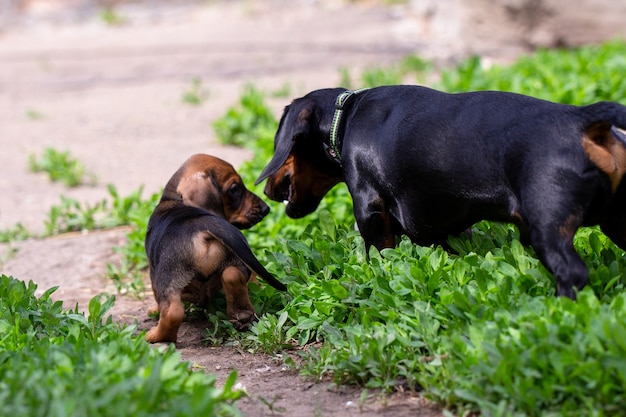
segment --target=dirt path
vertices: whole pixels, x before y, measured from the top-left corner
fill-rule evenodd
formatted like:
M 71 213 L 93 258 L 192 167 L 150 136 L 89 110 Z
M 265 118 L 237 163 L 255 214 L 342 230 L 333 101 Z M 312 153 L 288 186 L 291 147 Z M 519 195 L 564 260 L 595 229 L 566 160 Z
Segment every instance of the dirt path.
M 109 196 L 105 185 L 112 182 L 124 196 L 144 185 L 144 196 L 160 190 L 177 167 L 193 152 L 211 153 L 237 165 L 250 156 L 249 152 L 217 144 L 210 124 L 238 99 L 244 85 L 249 82 L 268 92 L 288 85 L 292 98 L 312 89 L 337 85 L 340 79 L 339 68 L 344 67 L 356 74 L 364 67 L 395 62 L 413 50 L 412 42 L 403 42 L 397 31 L 403 20 L 393 17 L 389 9 L 369 5 L 345 6 L 332 1 L 326 6 L 314 6 L 309 2 L 223 2 L 119 8 L 118 12 L 128 23 L 118 27 L 107 26 L 94 15 L 84 14 L 80 19 L 68 12 L 48 13 L 57 20 L 45 21 L 32 10 L 31 19 L 0 34 L 0 166 L 4 167 L 0 182 L 0 231 L 20 222 L 35 233 L 41 233 L 50 207 L 60 202 L 60 194 L 91 204 Z M 360 389 L 306 381 L 295 371 L 286 369 L 281 359 L 225 347 L 207 347 L 201 340 L 205 323 L 185 323 L 180 333 L 178 347 L 185 359 L 223 380 L 231 370 L 238 369 L 238 380 L 250 395 L 237 403 L 247 416 L 278 415 L 319 416 L 377 416 L 440 415 L 416 396 L 405 394 L 384 397 L 372 392 L 365 402 L 360 402 Z M 102 292 L 114 293 L 114 286 L 103 277 L 108 263 L 117 259 L 112 247 L 124 244 L 124 228 L 21 242 L 0 248 L 0 271 L 24 280 L 35 280 L 41 291 L 59 285 L 54 297 L 64 300 L 65 306 L 85 309 L 90 298 Z M 97 177 L 97 186 L 72 189 L 50 183 L 45 176 L 28 172 L 28 155 L 41 153 L 45 147 L 69 151 Z M 155 324 L 146 315 L 151 299 L 150 293 L 144 301 L 118 295 L 113 314 L 118 321 L 137 322 L 142 330 Z M 195 78 L 200 79 L 208 99 L 197 108 L 183 103 L 182 96 Z M 272 100 L 278 114 L 289 99 Z
M 311 89 L 338 84 L 340 66 L 356 71 L 364 66 L 389 63 L 409 53 L 412 45 L 398 43 L 393 31 L 397 22 L 382 9 L 369 7 L 352 7 L 349 14 L 330 8 L 311 8 L 305 2 L 286 9 L 280 7 L 280 2 L 268 2 L 268 7 L 235 1 L 204 5 L 190 5 L 185 8 L 120 9 L 119 14 L 129 23 L 118 27 L 107 26 L 96 17 L 71 24 L 39 24 L 7 31 L 0 38 L 0 123 L 2 127 L 0 163 L 5 173 L 0 179 L 0 189 L 5 197 L 0 202 L 0 229 L 21 222 L 36 230 L 42 227 L 48 207 L 57 203 L 60 193 L 87 201 L 96 201 L 107 196 L 105 184 L 114 183 L 123 195 L 144 185 L 147 193 L 159 190 L 179 164 L 192 153 L 201 151 L 214 154 L 237 164 L 250 155 L 240 150 L 216 145 L 210 122 L 222 115 L 236 101 L 245 83 L 250 82 L 269 92 L 288 85 L 293 97 Z M 98 186 L 70 190 L 49 183 L 45 177 L 29 174 L 26 163 L 30 154 L 40 154 L 45 147 L 71 151 L 98 179 Z M 200 79 L 207 98 L 202 107 L 183 104 L 182 94 L 191 88 L 193 78 Z M 288 103 L 284 99 L 276 102 L 277 110 Z

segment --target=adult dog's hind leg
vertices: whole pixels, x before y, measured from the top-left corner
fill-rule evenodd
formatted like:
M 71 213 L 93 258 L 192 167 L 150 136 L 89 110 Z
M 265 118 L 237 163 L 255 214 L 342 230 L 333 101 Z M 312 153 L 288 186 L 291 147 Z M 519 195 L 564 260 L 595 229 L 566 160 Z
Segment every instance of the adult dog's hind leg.
M 576 290 L 582 289 L 588 282 L 588 269 L 574 248 L 573 239 L 575 234 L 582 222 L 582 214 L 571 214 L 564 219 L 559 219 L 552 216 L 546 216 L 537 210 L 537 212 L 530 212 L 527 217 L 529 225 L 529 239 L 531 245 L 544 265 L 554 276 L 557 289 L 557 295 L 576 299 Z M 546 213 L 559 213 L 559 209 L 552 209 L 542 206 Z M 558 207 L 571 207 L 571 205 L 559 205 L 553 201 Z
M 573 239 L 560 235 L 557 229 L 542 230 L 535 229 L 531 231 L 531 244 L 535 250 L 539 258 L 548 269 L 554 276 L 556 283 L 557 290 L 556 292 L 558 296 L 565 296 L 576 300 L 576 290 L 580 290 L 585 287 L 588 282 L 588 271 L 587 267 L 575 250 L 573 244 Z

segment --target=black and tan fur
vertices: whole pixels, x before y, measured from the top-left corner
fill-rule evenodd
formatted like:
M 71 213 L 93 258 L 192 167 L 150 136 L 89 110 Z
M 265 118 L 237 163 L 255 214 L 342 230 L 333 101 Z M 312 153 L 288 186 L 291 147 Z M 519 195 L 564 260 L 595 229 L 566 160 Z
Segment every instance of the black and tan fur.
M 160 201 L 150 217 L 145 243 L 146 251 L 149 260 L 151 281 L 159 315 L 159 324 L 148 331 L 146 338 L 149 342 L 176 342 L 178 330 L 184 318 L 184 300 L 205 306 L 219 290 L 224 290 L 228 315 L 235 328 L 246 330 L 257 317 L 248 295 L 247 285 L 254 272 L 278 290 L 286 290 L 285 286 L 278 281 L 263 267 L 252 253 L 245 238 L 238 228 L 248 228 L 260 221 L 269 211 L 268 206 L 257 196 L 245 188 L 241 178 L 230 164 L 213 156 L 197 154 L 188 159 L 167 183 Z
M 574 249 L 573 237 L 580 226 L 599 225 L 604 233 L 622 249 L 626 249 L 626 187 L 623 178 L 626 168 L 626 136 L 620 129 L 626 129 L 626 107 L 613 102 L 601 102 L 586 106 L 563 105 L 516 94 L 491 91 L 449 94 L 418 86 L 389 86 L 369 89 L 352 95 L 344 104 L 335 147 L 330 143 L 330 131 L 338 97 L 345 89 L 321 89 L 295 100 L 284 110 L 275 139 L 275 154 L 256 182 L 268 179 L 264 193 L 273 200 L 287 200 L 286 214 L 297 219 L 314 211 L 325 194 L 337 183 L 345 181 L 353 199 L 357 224 L 366 244 L 380 249 L 394 246 L 398 236 L 405 234 L 418 244 L 444 244 L 449 234 L 461 233 L 480 220 L 512 222 L 518 226 L 523 240 L 532 245 L 541 261 L 555 276 L 557 294 L 575 298 L 576 291 L 588 283 L 588 269 Z

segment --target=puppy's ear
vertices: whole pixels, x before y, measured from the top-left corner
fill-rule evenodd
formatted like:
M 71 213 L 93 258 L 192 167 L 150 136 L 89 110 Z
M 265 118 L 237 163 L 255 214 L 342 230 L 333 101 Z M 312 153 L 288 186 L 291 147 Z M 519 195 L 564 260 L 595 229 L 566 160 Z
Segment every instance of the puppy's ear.
M 200 171 L 187 176 L 182 177 L 177 188 L 177 192 L 182 198 L 183 204 L 191 206 L 199 207 L 219 216 L 224 217 L 224 212 L 221 191 L 210 173 Z
M 296 140 L 300 136 L 308 134 L 311 130 L 311 126 L 313 117 L 313 103 L 295 103 L 286 108 L 281 118 L 275 138 L 273 157 L 255 182 L 256 186 L 265 179 L 276 172 L 285 162 L 291 153 Z

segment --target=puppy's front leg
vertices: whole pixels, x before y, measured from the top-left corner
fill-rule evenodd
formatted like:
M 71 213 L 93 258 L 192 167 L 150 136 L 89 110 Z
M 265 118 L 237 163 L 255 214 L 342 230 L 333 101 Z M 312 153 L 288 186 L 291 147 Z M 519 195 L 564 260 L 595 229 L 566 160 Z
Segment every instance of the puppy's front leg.
M 225 294 L 227 306 L 227 312 L 234 327 L 238 330 L 246 330 L 250 328 L 252 323 L 257 320 L 256 314 L 248 295 L 248 276 L 239 267 L 233 266 L 228 266 L 223 272 L 221 277 L 222 285 Z

